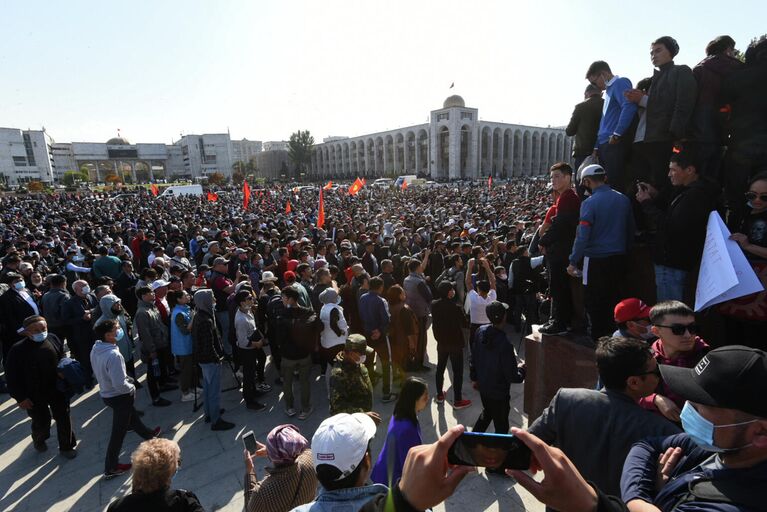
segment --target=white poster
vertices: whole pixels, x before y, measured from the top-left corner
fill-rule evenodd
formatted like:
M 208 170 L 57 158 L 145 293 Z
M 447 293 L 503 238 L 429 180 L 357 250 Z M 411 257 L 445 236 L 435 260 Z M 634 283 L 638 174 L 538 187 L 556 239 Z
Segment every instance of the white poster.
M 723 302 L 758 292 L 764 289 L 737 242 L 729 240 L 730 232 L 716 211 L 712 211 L 708 220 L 706 237 L 698 279 L 695 301 L 695 312 Z

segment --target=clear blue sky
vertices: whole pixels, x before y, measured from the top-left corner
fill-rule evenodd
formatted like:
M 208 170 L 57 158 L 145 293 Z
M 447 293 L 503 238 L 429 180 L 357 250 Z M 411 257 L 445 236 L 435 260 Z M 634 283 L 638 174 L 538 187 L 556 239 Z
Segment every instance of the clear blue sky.
M 767 31 L 767 2 L 760 0 L 723 2 L 701 1 L 590 2 L 557 0 L 519 1 L 277 1 L 213 0 L 98 2 L 48 0 L 40 2 L 4 2 L 0 23 L 3 42 L 0 48 L 0 126 L 38 129 L 43 125 L 57 141 L 105 141 L 120 129 L 131 142 L 169 142 L 180 133 L 225 132 L 228 126 L 233 137 L 266 140 L 286 139 L 296 129 L 309 129 L 318 141 L 329 135 L 358 135 L 419 123 L 451 93 L 461 94 L 486 120 L 558 126 L 567 123 L 574 104 L 582 99 L 585 71 L 592 60 L 607 59 L 615 73 L 636 80 L 650 75 L 649 42 L 661 35 L 674 35 L 682 49 L 675 62 L 693 65 L 703 57 L 706 43 L 717 35 L 730 34 L 744 50 L 751 38 Z

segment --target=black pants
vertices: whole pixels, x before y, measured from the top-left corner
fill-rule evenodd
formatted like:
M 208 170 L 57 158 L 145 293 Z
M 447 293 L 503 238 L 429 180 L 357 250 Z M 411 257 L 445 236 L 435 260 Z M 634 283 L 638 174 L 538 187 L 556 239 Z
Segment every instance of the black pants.
M 242 391 L 245 402 L 249 404 L 257 401 L 256 398 L 259 394 L 256 390 L 256 384 L 264 382 L 264 370 L 266 355 L 262 348 L 244 349 L 237 347 L 238 359 L 242 365 L 243 371 L 243 386 Z
M 502 400 L 489 398 L 486 394 L 480 391 L 481 402 L 483 406 L 483 410 L 473 428 L 472 432 L 485 432 L 492 421 L 495 428 L 495 432 L 499 434 L 508 434 L 509 430 L 510 396 Z
M 122 446 L 124 438 L 129 427 L 141 437 L 146 440 L 152 438 L 154 433 L 143 424 L 134 407 L 134 396 L 131 394 L 124 394 L 115 397 L 107 398 L 102 398 L 103 402 L 113 410 L 113 415 L 111 432 L 106 454 L 105 463 L 105 472 L 107 472 L 115 470 L 119 461 L 119 456 Z
M 93 374 L 90 359 L 90 353 L 95 341 L 91 339 L 75 338 L 70 336 L 68 340 L 68 344 L 73 356 L 80 364 L 83 370 L 86 383 L 93 381 Z
M 626 165 L 627 149 L 625 143 L 610 144 L 604 143 L 599 146 L 598 151 L 599 162 L 605 169 L 607 176 L 607 183 L 614 189 L 622 193 L 625 191 L 626 175 Z
M 573 305 L 569 274 L 567 274 L 568 261 L 565 259 L 554 258 L 548 260 L 549 293 L 551 297 L 551 319 L 560 324 L 567 326 L 571 325 L 573 314 Z
M 382 335 L 377 340 L 373 340 L 367 337 L 367 345 L 375 351 L 379 360 L 380 358 L 382 369 L 382 377 L 383 381 L 382 386 L 382 391 L 383 395 L 391 394 L 391 349 L 387 335 Z M 374 364 L 369 357 L 366 361 L 366 365 L 371 375 L 373 374 Z
M 632 159 L 632 165 L 637 180 L 650 182 L 656 189 L 661 190 L 671 186 L 668 176 L 669 168 L 669 161 L 672 153 L 673 143 L 670 141 L 662 141 L 660 142 L 647 142 L 637 143 L 633 145 Z
M 418 317 L 418 322 L 419 330 L 416 349 L 415 353 L 415 357 L 412 363 L 415 367 L 423 366 L 425 362 L 427 343 L 427 330 L 428 316 Z
M 169 347 L 157 349 L 156 354 L 159 361 L 160 375 L 157 377 L 154 373 L 153 360 L 148 352 L 142 352 L 142 359 L 146 365 L 147 384 L 150 395 L 153 401 L 157 400 L 160 396 L 159 386 L 168 379 L 168 360 L 172 360 L 172 355 Z
M 515 326 L 524 336 L 531 333 L 533 324 L 538 322 L 538 308 L 535 294 L 516 294 L 515 297 L 514 309 L 512 311 L 512 322 Z M 523 314 L 525 319 L 523 324 L 522 317 Z
M 623 298 L 620 284 L 626 272 L 626 255 L 616 255 L 603 258 L 589 258 L 587 273 L 587 284 L 584 288 L 584 296 L 585 308 L 589 318 L 591 329 L 591 336 L 594 341 L 603 336 L 609 336 L 615 331 L 614 314 L 614 306 Z
M 443 391 L 444 379 L 444 374 L 447 364 L 448 359 L 450 359 L 453 374 L 452 381 L 454 397 L 455 402 L 462 400 L 462 393 L 463 371 L 464 364 L 463 357 L 463 349 L 461 348 L 450 350 L 441 350 L 438 346 L 438 362 L 436 372 L 436 382 L 437 392 L 440 393 Z
M 281 368 L 282 356 L 280 342 L 276 337 L 269 337 L 270 344 L 269 344 L 272 362 L 276 368 L 278 375 L 281 374 Z
M 40 397 L 32 399 L 34 406 L 26 411 L 32 421 L 31 427 L 33 442 L 37 443 L 42 442 L 49 438 L 52 417 L 56 422 L 59 450 L 64 451 L 73 449 L 76 444 L 76 438 L 73 431 L 70 415 L 69 400 L 61 393 L 57 391 L 45 398 Z

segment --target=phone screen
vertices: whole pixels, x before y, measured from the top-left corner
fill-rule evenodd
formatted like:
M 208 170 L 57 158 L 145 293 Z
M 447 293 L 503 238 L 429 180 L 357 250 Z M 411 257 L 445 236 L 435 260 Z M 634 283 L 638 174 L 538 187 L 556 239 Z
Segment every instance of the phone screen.
M 531 451 L 525 444 L 511 434 L 477 433 L 465 432 L 456 440 L 449 450 L 448 455 L 448 463 L 456 465 L 460 465 L 484 467 L 495 469 L 517 469 L 524 470 L 530 467 Z
M 250 431 L 243 435 L 242 439 L 245 447 L 248 452 L 253 456 L 257 450 L 257 446 L 256 439 L 255 435 L 253 431 Z

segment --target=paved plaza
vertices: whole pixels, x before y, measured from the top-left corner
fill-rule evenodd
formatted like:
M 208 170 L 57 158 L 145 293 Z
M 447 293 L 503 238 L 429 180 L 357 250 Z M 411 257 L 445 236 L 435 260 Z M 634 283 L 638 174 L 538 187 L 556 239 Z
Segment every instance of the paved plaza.
M 7 394 L 0 397 L 0 511 L 102 511 L 117 496 L 130 492 L 130 473 L 106 482 L 102 477 L 105 452 L 113 413 L 105 407 L 95 389 L 73 400 L 72 418 L 78 441 L 78 457 L 71 461 L 58 456 L 53 425 L 47 452 L 39 453 L 32 447 L 29 418 Z M 162 426 L 165 437 L 175 439 L 181 447 L 182 465 L 173 482 L 173 487 L 193 490 L 207 511 L 241 511 L 244 503 L 242 488 L 244 475 L 241 435 L 252 429 L 261 441 L 275 425 L 291 422 L 297 425 L 308 439 L 327 414 L 328 406 L 324 379 L 318 376 L 319 370 L 315 365 L 312 375 L 312 402 L 315 408 L 313 415 L 304 422 L 284 415 L 279 385 L 263 399 L 268 408 L 260 413 L 246 410 L 239 391 L 222 392 L 222 407 L 226 408 L 225 418 L 238 426 L 234 430 L 214 433 L 203 420 L 203 411 L 192 412 L 192 403 L 180 403 L 179 391 L 165 392 L 164 396 L 174 402 L 167 408 L 151 408 L 147 388 L 138 391 L 137 407 L 145 412 L 144 421 L 149 427 Z M 466 477 L 452 497 L 433 510 L 458 512 L 479 511 L 543 511 L 544 507 L 511 479 L 489 476 L 481 471 Z M 479 394 L 470 387 L 467 367 L 465 373 L 464 396 L 474 402 L 471 407 L 457 411 L 447 403 L 440 405 L 433 401 L 435 390 L 434 371 L 422 375 L 428 382 L 432 398 L 431 405 L 419 415 L 424 442 L 430 443 L 454 424 L 472 425 L 480 413 Z M 381 404 L 380 384 L 376 389 L 374 405 L 383 418 L 373 445 L 376 458 L 383 443 L 394 403 Z M 523 384 L 512 385 L 511 425 L 527 426 L 527 418 L 522 412 Z M 135 433 L 127 433 L 120 461 L 126 462 L 141 440 Z M 436 345 L 430 333 L 428 353 L 431 368 L 436 364 Z M 233 383 L 230 371 L 225 367 L 222 376 L 222 386 L 227 387 Z M 257 458 L 257 473 L 262 478 L 266 460 Z M 447 398 L 452 401 L 449 369 L 445 383 Z M 270 380 L 275 376 L 267 367 L 267 375 Z M 518 335 L 511 335 L 518 347 Z

